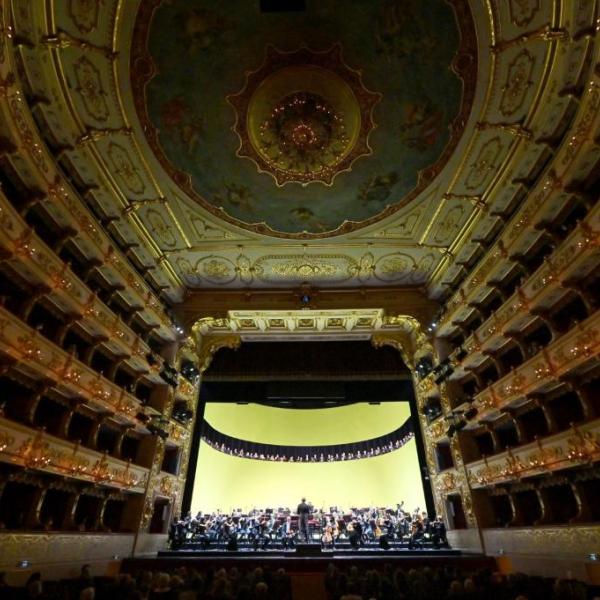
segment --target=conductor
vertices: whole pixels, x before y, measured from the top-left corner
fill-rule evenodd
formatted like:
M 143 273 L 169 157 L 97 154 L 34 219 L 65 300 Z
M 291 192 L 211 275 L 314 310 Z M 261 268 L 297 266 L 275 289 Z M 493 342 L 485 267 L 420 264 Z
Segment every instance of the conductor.
M 301 502 L 297 508 L 297 513 L 299 517 L 299 536 L 304 538 L 307 543 L 309 540 L 309 518 L 311 513 L 311 509 L 310 505 L 306 503 L 306 499 L 302 498 Z

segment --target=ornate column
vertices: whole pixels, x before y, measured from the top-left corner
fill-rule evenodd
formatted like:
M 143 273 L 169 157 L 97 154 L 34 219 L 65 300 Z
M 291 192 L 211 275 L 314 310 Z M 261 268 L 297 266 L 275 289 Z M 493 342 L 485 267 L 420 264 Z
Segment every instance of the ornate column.
M 522 422 L 518 419 L 514 410 L 510 408 L 505 408 L 502 412 L 506 413 L 510 418 L 514 425 L 517 435 L 518 443 L 523 445 L 527 441 L 526 437 L 526 433 L 523 427 Z
M 178 478 L 178 491 L 173 498 L 172 509 L 175 513 L 180 513 L 183 499 L 183 492 L 188 471 L 192 440 L 192 435 L 198 416 L 198 410 L 199 392 L 203 374 L 209 367 L 215 354 L 222 348 L 238 349 L 242 343 L 239 335 L 229 333 L 224 335 L 206 336 L 201 336 L 197 328 L 193 328 L 193 339 L 189 338 L 188 342 L 180 349 L 177 359 L 177 364 L 181 362 L 184 353 L 198 365 L 199 376 L 194 388 L 194 405 L 189 407 L 193 410 L 193 417 L 188 426 L 188 435 L 182 445 Z
M 577 395 L 582 408 L 583 414 L 585 419 L 588 420 L 596 416 L 593 404 L 593 401 L 591 392 L 580 384 L 572 377 L 562 377 L 561 380 L 567 387 L 571 391 Z
M 78 406 L 82 403 L 82 399 L 77 397 L 69 399 L 69 409 L 65 412 L 60 421 L 57 434 L 61 437 L 68 439 L 68 435 L 70 424 Z
M 94 340 L 92 344 L 85 350 L 81 359 L 86 365 L 90 366 L 95 352 L 99 347 L 101 345 L 110 340 L 105 336 L 97 336 Z
M 131 425 L 125 425 L 121 427 L 121 428 L 114 446 L 112 453 L 114 457 L 118 458 L 122 458 L 122 444 L 125 437 L 127 433 L 132 427 Z
M 483 351 L 483 354 L 489 357 L 496 369 L 499 378 L 503 377 L 507 372 L 507 370 L 505 366 L 499 358 L 495 352 L 489 351 Z
M 103 521 L 104 513 L 108 500 L 108 495 L 107 495 L 101 499 L 96 508 L 95 514 L 93 518 L 92 529 L 95 531 L 102 531 L 104 528 Z
M 58 346 L 62 348 L 66 337 L 72 326 L 83 317 L 80 315 L 71 315 L 63 324 L 59 326 L 55 335 L 54 341 Z
M 533 525 L 538 526 L 550 523 L 552 522 L 552 508 L 548 492 L 548 488 L 543 488 L 537 487 L 535 489 L 541 513 L 540 518 L 535 521 Z
M 61 525 L 61 529 L 68 531 L 75 530 L 77 527 L 75 521 L 75 515 L 81 492 L 77 491 L 78 492 L 72 492 L 69 496 L 65 510 L 65 516 L 62 524 Z
M 50 288 L 44 285 L 36 287 L 28 297 L 24 299 L 20 307 L 19 315 L 24 322 L 28 322 L 27 321 L 33 309 L 37 302 L 43 298 L 51 291 Z
M 27 529 L 39 529 L 42 524 L 40 518 L 41 509 L 45 496 L 47 492 L 47 488 L 40 485 L 41 486 L 35 488 L 31 503 L 27 509 L 27 513 L 25 516 L 25 525 Z
M 100 429 L 110 415 L 108 414 L 101 414 L 97 416 L 88 436 L 86 445 L 95 450 L 97 450 L 97 440 Z
M 403 329 L 399 331 L 387 332 L 377 332 L 373 334 L 371 341 L 375 347 L 390 346 L 398 350 L 401 354 L 403 360 L 412 373 L 419 419 L 424 442 L 427 464 L 432 480 L 437 476 L 438 470 L 435 458 L 435 442 L 430 433 L 428 425 L 422 409 L 427 400 L 421 391 L 420 382 L 416 379 L 415 364 L 419 357 L 428 354 L 435 358 L 436 354 L 429 339 L 422 332 L 419 322 L 411 317 L 399 316 L 388 318 L 392 324 L 398 325 Z M 452 481 L 452 493 L 457 493 L 461 495 L 465 515 L 469 527 L 478 527 L 477 520 L 474 510 L 470 485 L 465 465 L 463 461 L 457 439 L 453 438 L 451 442 L 451 449 L 456 468 L 451 473 L 445 472 L 442 476 L 444 480 L 444 485 L 432 486 L 437 513 L 444 515 L 447 524 L 449 524 L 446 501 L 446 497 L 450 490 L 448 482 Z M 444 386 L 445 399 L 442 403 L 442 409 L 445 415 L 449 414 L 449 400 Z M 439 395 L 442 399 L 442 390 Z
M 502 450 L 498 434 L 491 424 L 487 423 L 485 426 L 486 431 L 488 431 L 491 437 L 493 446 L 493 450 L 494 454 L 502 451 Z
M 54 386 L 54 382 L 47 380 L 41 380 L 38 384 L 36 388 L 30 396 L 24 401 L 23 412 L 24 421 L 29 424 L 33 424 L 37 408 L 43 396 Z
M 593 519 L 592 511 L 586 494 L 581 481 L 575 480 L 577 481 L 570 481 L 570 486 L 574 496 L 577 506 L 577 514 L 571 519 L 570 523 L 576 524 L 579 523 L 590 523 Z
M 541 410 L 547 425 L 549 435 L 557 432 L 559 428 L 553 413 L 548 405 L 544 400 L 543 394 L 538 394 L 536 395 L 528 395 L 527 398 L 532 400 L 535 406 L 539 407 Z
M 521 510 L 517 501 L 514 493 L 509 490 L 507 494 L 512 513 L 512 517 L 507 525 L 512 526 L 517 526 L 522 525 L 524 521 Z

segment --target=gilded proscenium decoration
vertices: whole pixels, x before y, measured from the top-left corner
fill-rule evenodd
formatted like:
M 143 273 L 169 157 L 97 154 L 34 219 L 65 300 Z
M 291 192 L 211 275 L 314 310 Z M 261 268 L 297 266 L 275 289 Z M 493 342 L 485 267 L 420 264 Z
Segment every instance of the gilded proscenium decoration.
M 364 333 L 365 329 L 370 330 L 378 329 L 386 326 L 387 320 L 382 309 L 352 309 L 342 310 L 334 309 L 328 310 L 301 309 L 297 310 L 273 310 L 251 311 L 240 310 L 228 311 L 226 318 L 216 318 L 208 317 L 197 320 L 193 327 L 194 334 L 202 337 L 202 344 L 205 344 L 204 340 L 223 334 L 236 333 L 240 334 L 251 333 L 255 336 L 263 333 L 271 337 L 275 335 L 288 335 L 296 334 L 305 335 L 309 329 L 316 334 L 320 333 L 329 334 L 341 331 L 349 333 L 356 332 Z
M 193 335 L 196 346 L 196 353 L 198 357 L 198 368 L 201 374 L 210 366 L 214 355 L 217 351 L 223 348 L 237 349 L 241 344 L 241 340 L 239 336 L 234 334 L 222 336 L 203 336 L 197 327 L 193 326 Z
M 358 72 L 351 69 L 343 60 L 341 46 L 337 44 L 324 52 L 315 52 L 307 48 L 301 48 L 293 52 L 283 52 L 272 46 L 268 46 L 263 64 L 256 70 L 248 73 L 244 87 L 239 93 L 228 96 L 228 100 L 235 110 L 236 118 L 234 129 L 240 140 L 238 155 L 252 160 L 260 171 L 271 175 L 279 186 L 292 182 L 303 184 L 318 182 L 330 185 L 340 172 L 350 170 L 354 161 L 360 157 L 372 153 L 367 140 L 375 125 L 372 116 L 373 108 L 382 96 L 366 89 Z

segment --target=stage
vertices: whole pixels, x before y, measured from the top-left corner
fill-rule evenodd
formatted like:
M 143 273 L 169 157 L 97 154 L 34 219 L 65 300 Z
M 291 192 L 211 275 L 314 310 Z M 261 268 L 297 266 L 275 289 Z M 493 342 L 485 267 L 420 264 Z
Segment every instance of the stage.
M 207 551 L 184 550 L 159 552 L 155 558 L 135 558 L 123 559 L 122 572 L 135 573 L 145 569 L 161 569 L 169 571 L 184 566 L 192 568 L 229 568 L 235 566 L 239 568 L 250 569 L 260 566 L 272 570 L 283 568 L 290 573 L 324 573 L 330 563 L 337 564 L 346 568 L 356 565 L 361 569 L 378 569 L 389 563 L 395 568 L 407 570 L 426 566 L 433 567 L 455 567 L 467 572 L 473 572 L 483 568 L 495 568 L 495 559 L 478 554 L 464 554 L 457 550 L 439 549 L 399 550 L 363 549 L 356 551 L 349 550 L 323 551 L 318 545 L 313 554 L 299 553 L 295 550 L 240 551 L 234 552 L 218 549 Z
M 369 557 L 373 558 L 391 556 L 409 557 L 428 556 L 436 557 L 461 556 L 461 551 L 448 548 L 435 548 L 431 542 L 426 541 L 417 547 L 410 548 L 408 541 L 390 541 L 383 545 L 375 541 L 367 542 L 361 545 L 354 546 L 347 540 L 337 542 L 335 547 L 323 547 L 319 542 L 301 543 L 297 544 L 293 547 L 284 547 L 279 541 L 271 542 L 265 547 L 256 547 L 248 541 L 238 542 L 234 547 L 225 542 L 214 542 L 207 546 L 199 542 L 189 542 L 179 548 L 160 551 L 157 556 L 161 558 L 172 558 L 179 557 L 183 558 L 222 557 L 274 557 L 283 558 L 310 557 L 330 560 L 335 558 L 354 557 Z

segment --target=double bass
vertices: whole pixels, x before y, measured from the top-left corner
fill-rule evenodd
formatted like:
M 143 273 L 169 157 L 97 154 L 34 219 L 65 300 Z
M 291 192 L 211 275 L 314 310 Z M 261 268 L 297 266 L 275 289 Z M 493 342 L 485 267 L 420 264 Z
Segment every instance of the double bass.
M 334 541 L 337 536 L 337 528 L 330 524 L 325 527 L 321 540 L 323 545 L 333 545 Z

